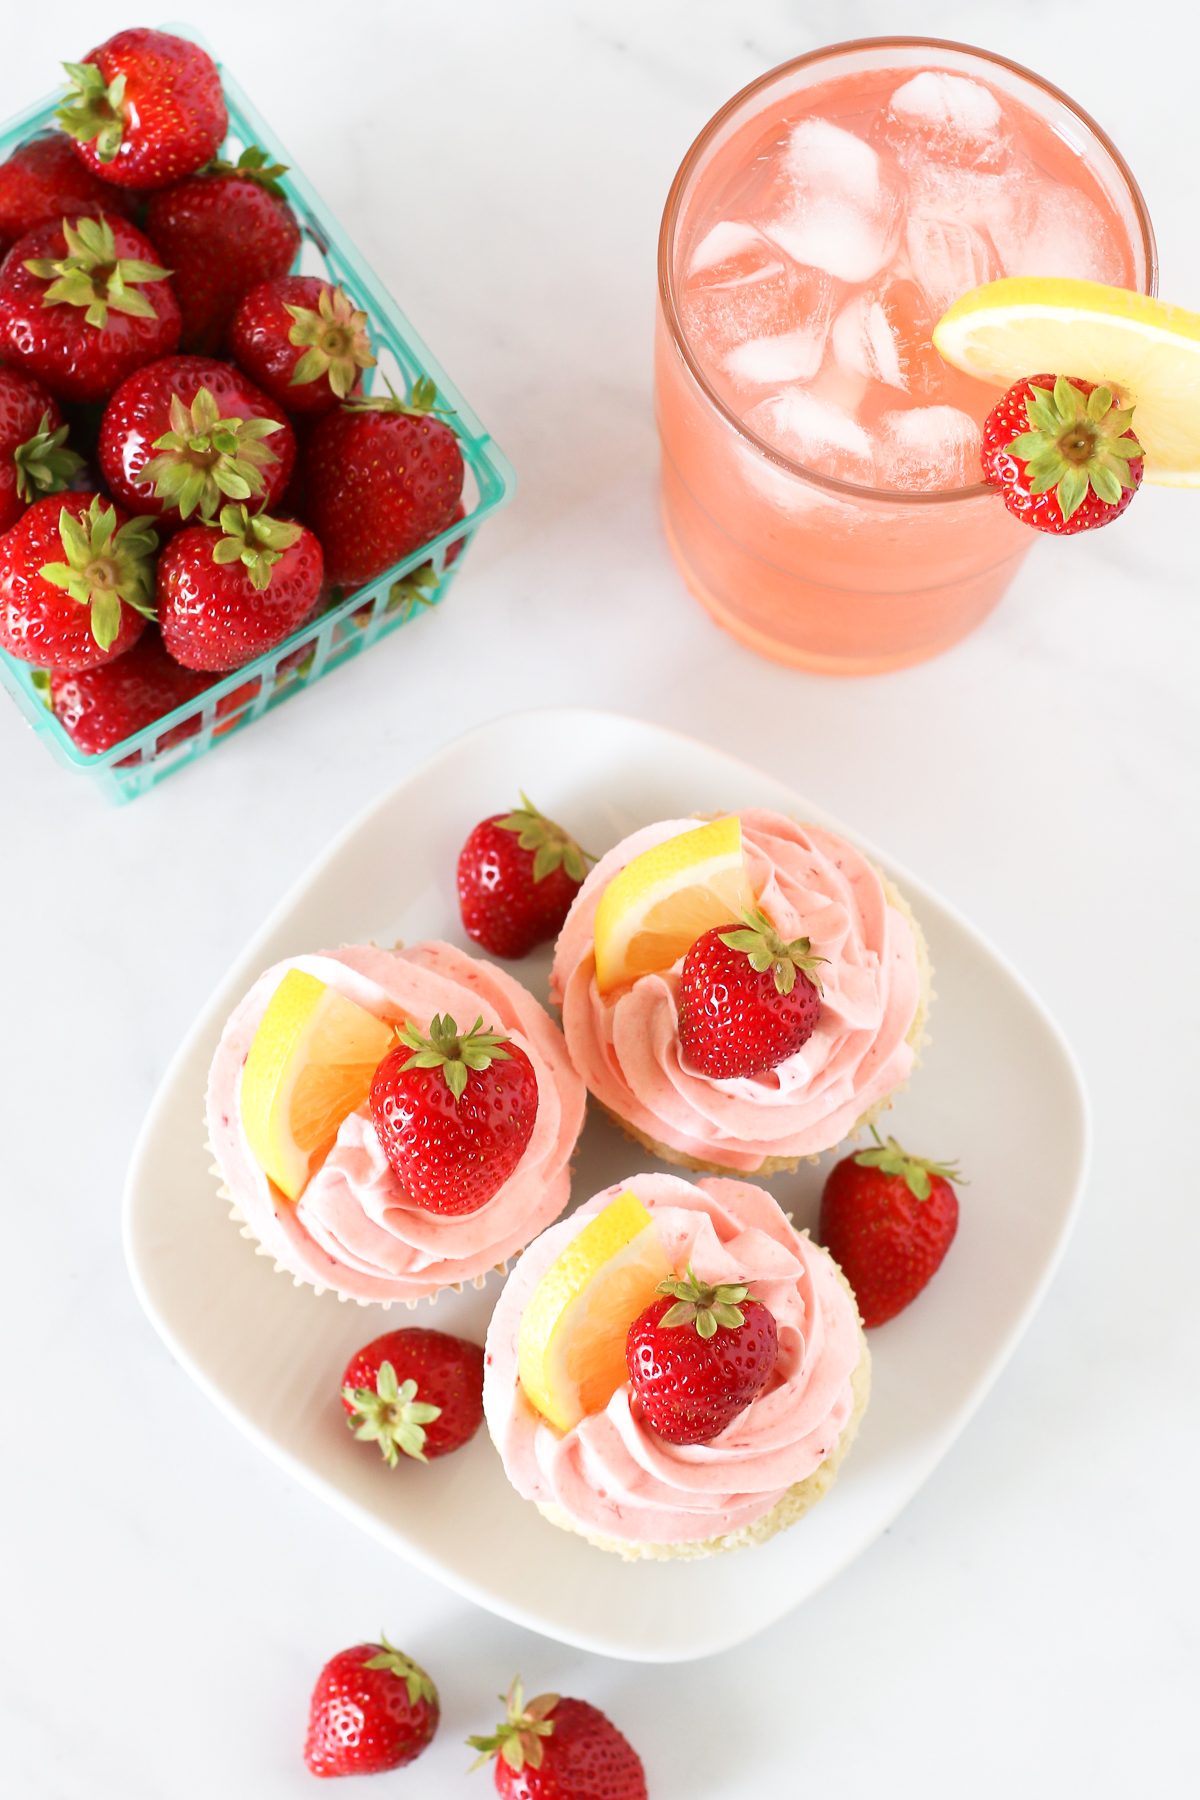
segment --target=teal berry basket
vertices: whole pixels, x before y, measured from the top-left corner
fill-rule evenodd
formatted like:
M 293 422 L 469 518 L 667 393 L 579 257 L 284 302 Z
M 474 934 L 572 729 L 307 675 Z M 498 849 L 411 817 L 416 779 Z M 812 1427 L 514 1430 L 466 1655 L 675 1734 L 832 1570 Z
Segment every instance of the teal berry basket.
M 281 181 L 302 230 L 302 246 L 294 270 L 340 282 L 358 307 L 367 312 L 377 368 L 369 372 L 381 391 L 385 374 L 399 391 L 410 391 L 417 378 L 430 377 L 437 386 L 439 406 L 450 409 L 465 463 L 464 516 L 367 585 L 340 600 L 266 654 L 221 678 L 203 693 L 100 754 L 81 753 L 46 704 L 32 668 L 0 650 L 0 678 L 29 723 L 61 765 L 87 772 L 114 804 L 128 802 L 431 607 L 441 603 L 479 526 L 513 497 L 516 479 L 511 464 L 432 356 L 377 277 L 343 233 L 284 148 L 218 61 L 231 126 L 221 154 L 234 162 L 241 149 L 256 143 L 289 169 Z M 0 162 L 35 134 L 53 127 L 57 93 L 10 121 L 0 133 Z M 200 33 L 172 24 L 164 28 L 203 44 Z

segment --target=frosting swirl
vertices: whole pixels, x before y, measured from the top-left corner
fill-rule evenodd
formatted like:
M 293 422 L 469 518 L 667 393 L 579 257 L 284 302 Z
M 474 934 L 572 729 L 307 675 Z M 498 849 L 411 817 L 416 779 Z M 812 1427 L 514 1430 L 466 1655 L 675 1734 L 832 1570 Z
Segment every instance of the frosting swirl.
M 510 1480 L 522 1496 L 563 1512 L 583 1532 L 624 1543 L 683 1544 L 734 1532 L 767 1514 L 789 1488 L 810 1476 L 833 1450 L 854 1409 L 851 1376 L 863 1352 L 855 1305 L 826 1252 L 793 1229 L 771 1195 L 749 1183 L 710 1177 L 696 1184 L 664 1174 L 644 1174 L 604 1190 L 528 1247 L 502 1291 L 486 1337 L 484 1411 Z M 778 1362 L 765 1390 L 721 1433 L 709 1442 L 676 1447 L 648 1427 L 629 1384 L 616 1391 L 605 1409 L 561 1435 L 532 1410 L 516 1376 L 520 1316 L 541 1276 L 585 1223 L 627 1187 L 647 1206 L 668 1260 L 679 1270 L 690 1261 L 699 1279 L 709 1282 L 746 1282 L 776 1317 L 779 1343 Z
M 453 1283 L 475 1280 L 519 1251 L 561 1212 L 569 1197 L 569 1159 L 582 1125 L 587 1096 L 557 1028 L 539 1003 L 506 972 L 440 941 L 431 941 L 393 952 L 360 945 L 286 960 L 266 971 L 231 1015 L 211 1067 L 207 1103 L 209 1137 L 228 1188 L 252 1232 L 284 1268 L 304 1280 L 357 1300 L 414 1300 Z M 307 971 L 377 1017 L 399 1021 L 411 1015 L 423 1028 L 435 1013 L 451 1014 L 465 1029 L 481 1014 L 486 1027 L 502 1032 L 527 1053 L 537 1078 L 538 1110 L 531 1139 L 515 1171 L 492 1199 L 474 1213 L 448 1218 L 413 1204 L 385 1158 L 366 1106 L 342 1122 L 334 1147 L 293 1206 L 274 1188 L 250 1151 L 240 1120 L 241 1070 L 269 999 L 289 967 Z
M 763 1075 L 726 1080 L 706 1076 L 686 1064 L 679 1041 L 677 1001 L 682 960 L 670 970 L 641 977 L 628 989 L 602 997 L 595 979 L 593 923 L 603 890 L 620 869 L 648 848 L 696 826 L 696 820 L 667 820 L 631 834 L 597 863 L 577 895 L 557 942 L 550 994 L 560 1004 L 568 1049 L 588 1088 L 603 1105 L 647 1141 L 695 1161 L 753 1174 L 768 1159 L 810 1156 L 836 1145 L 870 1109 L 908 1076 L 915 1054 L 909 1039 L 922 1001 L 921 965 L 912 923 L 889 898 L 879 873 L 853 845 L 813 825 L 802 826 L 776 812 L 753 810 L 741 814 L 743 849 L 758 902 L 786 941 L 806 935 L 825 962 L 820 971 L 824 994 L 816 1029 L 798 1053 Z

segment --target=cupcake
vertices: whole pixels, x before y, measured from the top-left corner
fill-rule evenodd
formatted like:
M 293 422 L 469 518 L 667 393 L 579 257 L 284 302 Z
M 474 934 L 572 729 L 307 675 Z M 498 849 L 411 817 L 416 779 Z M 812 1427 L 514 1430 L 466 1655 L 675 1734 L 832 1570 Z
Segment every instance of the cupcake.
M 543 1007 L 508 974 L 445 943 L 432 941 L 390 951 L 360 945 L 286 960 L 267 970 L 231 1015 L 212 1063 L 207 1094 L 207 1126 L 217 1174 L 244 1232 L 294 1280 L 360 1303 L 416 1300 L 468 1282 L 481 1286 L 489 1269 L 499 1269 L 560 1214 L 569 1197 L 569 1163 L 584 1117 L 585 1090 L 571 1063 L 561 1034 Z M 418 1062 L 454 1123 L 458 1105 L 442 1085 L 443 1061 L 436 1053 L 412 1054 L 430 1032 L 458 1030 L 469 1045 L 483 1045 L 490 1055 L 462 1051 L 469 1066 L 522 1072 L 530 1099 L 520 1137 L 491 1196 L 481 1200 L 476 1173 L 411 1165 L 415 1173 L 402 1179 L 389 1098 L 380 1113 L 380 1081 L 385 1071 Z M 323 1052 L 341 1083 L 333 1096 L 304 1086 L 303 1053 L 271 1058 L 279 1042 L 308 1044 L 320 1028 L 348 1040 Z M 288 1081 L 294 1081 L 289 1120 L 308 1102 L 309 1137 L 326 1138 L 305 1154 L 267 1115 Z M 294 992 L 299 1002 L 289 1010 L 279 999 Z
M 852 1293 L 829 1255 L 793 1227 L 768 1192 L 740 1180 L 643 1174 L 600 1193 L 528 1246 L 500 1295 L 486 1339 L 484 1413 L 510 1482 L 551 1521 L 626 1559 L 700 1558 L 765 1540 L 797 1520 L 827 1492 L 858 1428 L 869 1394 L 870 1358 Z M 663 1270 L 668 1280 L 688 1273 L 698 1291 L 751 1296 L 774 1322 L 775 1357 L 756 1396 L 708 1441 L 669 1442 L 649 1421 L 651 1400 L 634 1387 L 629 1368 L 602 1373 L 615 1348 L 623 1352 L 643 1326 Z M 597 1268 L 588 1263 L 588 1239 L 624 1220 L 621 1244 L 611 1236 Z M 530 1379 L 529 1337 L 539 1329 L 545 1356 Z M 557 1330 L 545 1330 L 546 1299 L 561 1307 Z M 564 1397 L 562 1387 L 583 1365 L 583 1384 Z
M 664 1160 L 692 1170 L 770 1175 L 833 1147 L 879 1114 L 915 1065 L 930 1002 L 930 967 L 922 933 L 901 893 L 854 846 L 827 831 L 769 811 L 753 810 L 712 821 L 667 820 L 633 833 L 597 862 L 576 897 L 556 945 L 550 993 L 560 1006 L 568 1049 L 590 1092 L 633 1139 Z M 680 1036 L 690 1020 L 682 1003 L 691 992 L 694 1023 L 729 1009 L 727 989 L 714 979 L 707 994 L 686 986 L 693 945 L 711 927 L 750 941 L 752 925 L 763 928 L 768 951 L 753 966 L 789 988 L 788 1005 L 803 991 L 811 1005 L 796 1048 L 742 1063 L 705 1062 Z

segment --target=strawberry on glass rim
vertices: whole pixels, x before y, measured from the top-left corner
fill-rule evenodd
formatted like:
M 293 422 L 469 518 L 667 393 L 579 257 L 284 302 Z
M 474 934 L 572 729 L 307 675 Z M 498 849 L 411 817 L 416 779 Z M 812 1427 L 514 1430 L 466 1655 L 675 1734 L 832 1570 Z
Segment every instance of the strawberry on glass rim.
M 0 542 L 0 645 L 18 659 L 51 669 L 84 670 L 112 660 L 136 642 L 147 619 L 153 619 L 155 531 L 150 520 L 129 517 L 95 493 L 71 492 L 36 501 Z
M 786 943 L 762 909 L 743 913 L 743 928 L 713 929 L 702 935 L 686 954 L 680 979 L 678 1005 L 680 1042 L 688 1061 L 700 1072 L 717 1080 L 764 1074 L 800 1050 L 814 1031 L 820 1012 L 822 989 L 816 967 L 828 960 L 814 954 L 808 936 Z
M 626 1356 L 629 1379 L 649 1425 L 669 1443 L 683 1445 L 710 1441 L 734 1421 L 760 1393 L 770 1378 L 778 1357 L 777 1325 L 765 1304 L 750 1297 L 745 1283 L 709 1284 L 698 1280 L 689 1264 L 685 1280 L 673 1277 L 659 1284 L 659 1297 L 636 1318 L 628 1332 Z
M 1110 524 L 1128 507 L 1143 477 L 1143 450 L 1130 427 L 1134 410 L 1116 405 L 1110 388 L 1051 375 L 1038 375 L 1015 383 L 988 415 L 983 427 L 981 461 L 985 479 L 1001 489 L 1006 508 L 1026 525 L 1058 535 L 1068 535 Z
M 219 73 L 211 57 L 194 42 L 161 31 L 136 27 L 119 32 L 85 56 L 80 63 L 64 63 L 72 90 L 55 117 L 72 141 L 75 154 L 92 173 L 117 186 L 140 190 L 159 188 L 192 172 L 212 157 L 226 134 L 228 120 Z
M 484 1027 L 481 1015 L 469 1032 L 460 1034 L 452 1016 L 433 1016 L 426 1037 L 410 1021 L 399 1031 L 400 1043 L 379 1063 L 370 1091 L 371 1118 L 387 1161 L 415 1204 L 438 1214 L 457 1216 L 476 1212 L 495 1196 L 516 1170 L 532 1136 L 538 1108 L 537 1078 L 528 1056 L 516 1043 Z

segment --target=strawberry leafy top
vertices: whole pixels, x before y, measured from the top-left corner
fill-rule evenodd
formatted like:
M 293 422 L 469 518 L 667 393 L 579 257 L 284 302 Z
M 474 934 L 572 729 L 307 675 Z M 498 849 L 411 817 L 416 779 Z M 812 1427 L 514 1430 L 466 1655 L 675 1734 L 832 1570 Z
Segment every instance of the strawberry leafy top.
M 437 384 L 428 376 L 417 377 L 414 381 L 407 401 L 401 399 L 385 375 L 384 380 L 388 391 L 386 395 L 355 395 L 344 402 L 345 409 L 357 412 L 382 412 L 418 418 L 435 415 L 448 425 L 454 409 L 437 407 Z
M 216 156 L 195 173 L 199 176 L 235 174 L 252 181 L 277 199 L 286 200 L 286 195 L 279 179 L 288 172 L 288 165 L 272 163 L 267 152 L 257 145 L 250 145 L 242 151 L 236 164 Z
M 502 1047 L 509 1041 L 499 1034 L 483 1028 L 482 1015 L 478 1017 L 470 1032 L 460 1035 L 454 1019 L 449 1014 L 442 1016 L 435 1015 L 430 1022 L 428 1038 L 424 1037 L 409 1021 L 399 1031 L 400 1040 L 416 1052 L 402 1064 L 402 1071 L 421 1068 L 440 1069 L 456 1103 L 465 1089 L 470 1072 L 486 1070 L 494 1060 L 511 1060 L 509 1051 Z
M 720 941 L 730 948 L 747 953 L 752 967 L 761 974 L 771 970 L 777 991 L 782 995 L 788 995 L 794 986 L 797 970 L 802 971 L 819 991 L 824 992 L 815 967 L 829 960 L 812 953 L 810 938 L 804 936 L 787 944 L 761 908 L 741 915 L 747 928 L 720 933 Z
M 66 446 L 69 427 L 65 424 L 51 431 L 48 411 L 43 411 L 36 433 L 15 449 L 13 456 L 16 472 L 16 488 L 21 499 L 31 504 L 38 497 L 63 491 L 68 487 L 72 478 L 84 465 L 84 458 Z
M 903 1150 L 895 1138 L 890 1135 L 885 1144 L 872 1124 L 871 1130 L 877 1146 L 855 1154 L 853 1161 L 857 1166 L 877 1168 L 885 1175 L 902 1178 L 915 1198 L 922 1201 L 928 1199 L 931 1191 L 931 1177 L 936 1176 L 960 1185 L 966 1185 L 965 1179 L 958 1171 L 956 1164 L 942 1163 L 912 1155 Z
M 494 821 L 498 829 L 517 833 L 520 848 L 534 851 L 533 880 L 538 883 L 561 865 L 572 880 L 581 884 L 587 873 L 586 863 L 597 859 L 579 847 L 575 841 L 562 827 L 545 817 L 521 791 L 522 808 Z
M 116 158 L 122 139 L 125 120 L 124 99 L 126 79 L 123 72 L 107 84 L 99 67 L 94 64 L 63 62 L 69 80 L 70 92 L 54 116 L 67 134 L 83 143 L 95 142 L 97 156 L 102 163 L 110 163 Z
M 406 1682 L 409 1705 L 413 1708 L 422 1700 L 435 1707 L 438 1703 L 437 1688 L 427 1673 L 416 1663 L 389 1643 L 385 1635 L 381 1631 L 379 1652 L 361 1665 L 368 1670 L 387 1670 Z
M 541 1767 L 544 1752 L 542 1739 L 553 1735 L 554 1723 L 550 1716 L 559 1703 L 560 1696 L 552 1693 L 541 1694 L 525 1704 L 521 1679 L 517 1676 L 506 1696 L 499 1696 L 506 1709 L 506 1718 L 492 1735 L 471 1735 L 466 1742 L 480 1753 L 470 1768 L 474 1771 L 498 1755 L 515 1772 L 520 1772 L 527 1764 L 534 1769 Z
M 118 258 L 112 226 L 102 216 L 77 218 L 74 224 L 64 217 L 62 229 L 69 253 L 61 259 L 27 259 L 23 266 L 37 278 L 51 283 L 42 297 L 43 306 L 63 304 L 86 308 L 84 320 L 101 331 L 107 326 L 109 309 L 140 318 L 157 318 L 156 309 L 138 285 L 165 280 L 171 272 L 159 265 L 133 258 Z
M 1009 454 L 1026 462 L 1029 492 L 1035 496 L 1054 488 L 1063 519 L 1067 521 L 1085 500 L 1090 488 L 1103 503 L 1119 503 L 1122 489 L 1136 485 L 1128 467 L 1130 459 L 1144 456 L 1142 446 L 1129 433 L 1134 409 L 1115 406 L 1111 388 L 1099 385 L 1087 397 L 1065 377 L 1057 376 L 1053 390 L 1033 386 L 1024 404 L 1030 429 L 1005 446 Z
M 171 430 L 154 441 L 153 447 L 162 453 L 146 463 L 137 479 L 139 483 L 154 482 L 154 496 L 169 506 L 176 506 L 184 520 L 198 509 L 203 519 L 210 521 L 225 497 L 239 502 L 262 495 L 266 486 L 262 468 L 280 459 L 262 439 L 284 428 L 278 421 L 268 418 L 220 417 L 217 402 L 208 388 L 200 387 L 189 409 L 176 393 L 170 400 Z
M 149 620 L 156 616 L 151 601 L 154 588 L 153 556 L 157 549 L 157 536 L 151 521 L 143 517 L 131 519 L 115 531 L 116 509 L 94 495 L 87 512 L 79 519 L 64 507 L 60 513 L 59 532 L 66 561 L 43 565 L 38 572 L 43 580 L 66 591 L 70 601 L 89 607 L 92 636 L 101 649 L 107 650 L 120 633 L 122 601 Z
M 426 1436 L 424 1427 L 442 1415 L 440 1406 L 417 1400 L 418 1385 L 412 1378 L 398 1383 L 393 1363 L 386 1359 L 379 1367 L 375 1389 L 342 1387 L 343 1399 L 355 1408 L 347 1420 L 358 1440 L 378 1442 L 383 1455 L 390 1468 L 397 1465 L 399 1451 L 416 1460 L 427 1462 L 424 1447 Z
M 263 513 L 250 514 L 245 504 L 230 504 L 223 506 L 219 516 L 220 536 L 213 549 L 213 561 L 220 565 L 241 561 L 255 589 L 261 591 L 269 588 L 273 570 L 285 551 L 295 545 L 302 533 L 302 527 L 297 523 L 275 519 Z
M 323 285 L 316 310 L 285 303 L 285 309 L 294 320 L 288 336 L 291 345 L 305 349 L 291 376 L 291 385 L 304 385 L 327 375 L 332 392 L 341 400 L 348 398 L 360 370 L 376 366 L 367 329 L 368 313 L 356 309 L 340 284 L 333 287 Z
M 670 1278 L 660 1283 L 656 1290 L 659 1294 L 674 1296 L 676 1303 L 657 1321 L 660 1328 L 673 1328 L 694 1322 L 699 1336 L 704 1339 L 713 1338 L 719 1328 L 735 1330 L 743 1326 L 744 1318 L 740 1303 L 748 1297 L 748 1287 L 745 1283 L 711 1285 L 698 1281 L 689 1262 L 686 1279 Z

